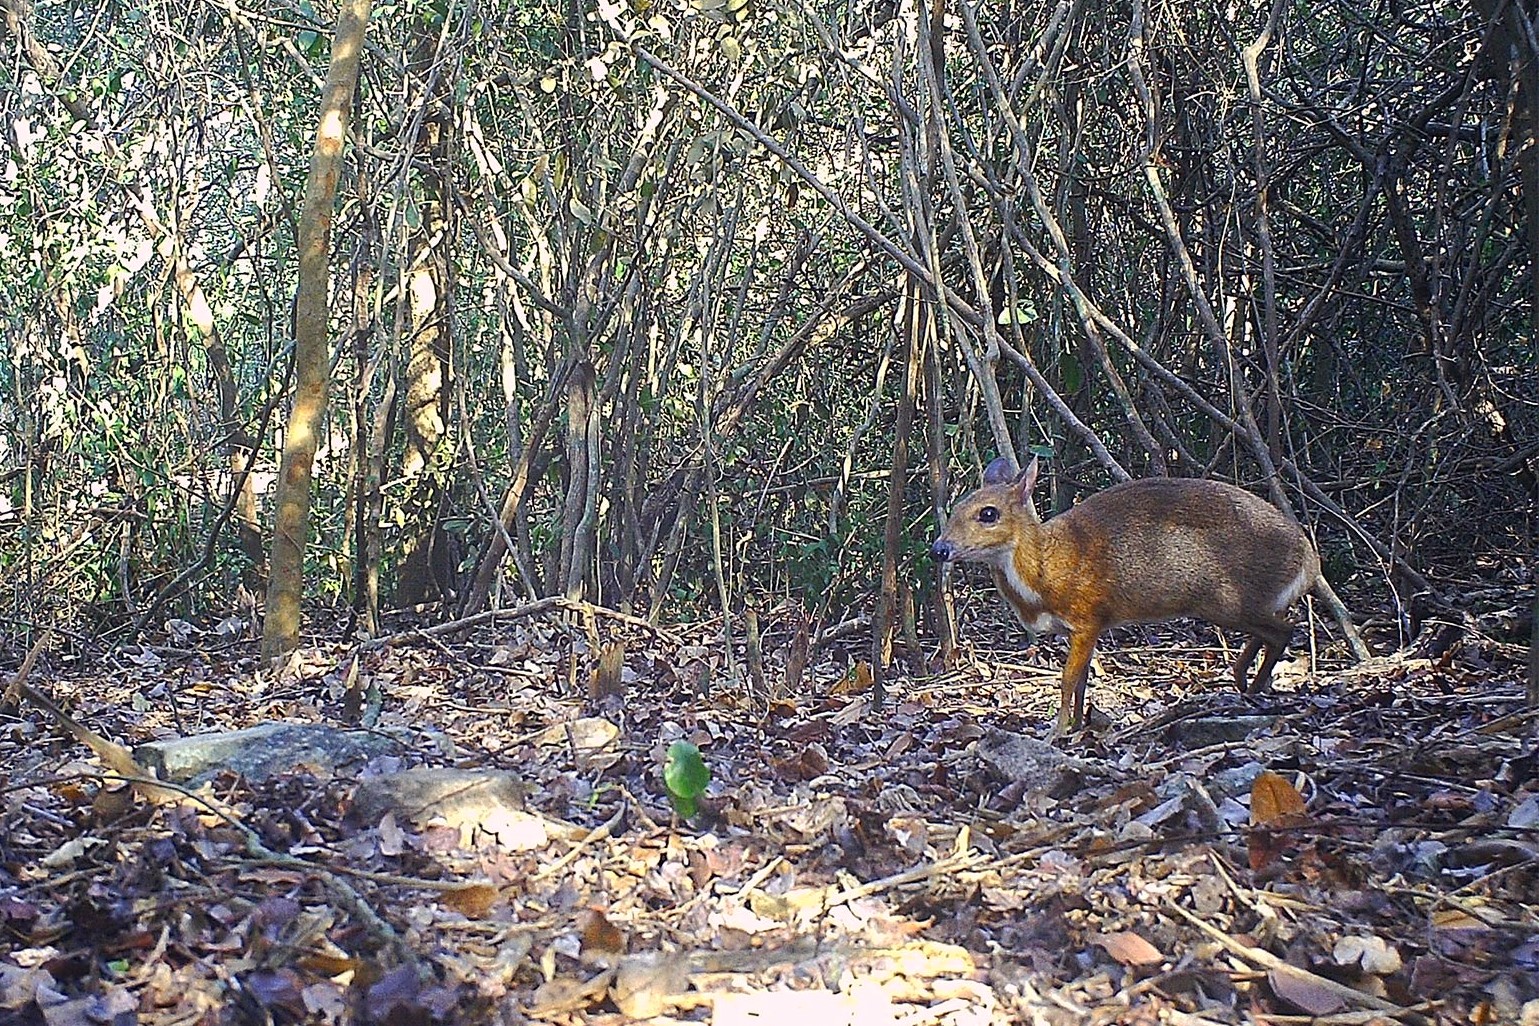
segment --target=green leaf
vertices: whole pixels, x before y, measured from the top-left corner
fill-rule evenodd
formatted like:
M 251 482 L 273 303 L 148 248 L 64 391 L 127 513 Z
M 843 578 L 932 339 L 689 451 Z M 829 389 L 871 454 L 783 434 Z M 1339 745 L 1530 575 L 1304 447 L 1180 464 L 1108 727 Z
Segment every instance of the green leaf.
M 668 750 L 664 771 L 664 781 L 677 813 L 683 819 L 690 819 L 696 812 L 698 797 L 703 793 L 711 778 L 710 770 L 705 764 L 699 750 L 695 745 L 681 740 L 673 743 Z
M 1022 299 L 1018 305 L 1012 309 L 1007 307 L 1001 310 L 997 316 L 998 323 L 1002 325 L 1018 324 L 1023 325 L 1030 324 L 1038 320 L 1039 316 L 1033 302 L 1029 299 Z
M 1082 367 L 1072 354 L 1065 352 L 1060 356 L 1060 366 L 1062 374 L 1064 391 L 1077 392 L 1083 383 L 1084 375 Z

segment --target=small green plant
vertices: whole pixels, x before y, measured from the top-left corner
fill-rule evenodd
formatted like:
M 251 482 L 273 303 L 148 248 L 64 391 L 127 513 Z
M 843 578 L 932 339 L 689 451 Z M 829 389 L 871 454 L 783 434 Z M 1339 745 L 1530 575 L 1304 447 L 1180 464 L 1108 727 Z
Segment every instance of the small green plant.
M 585 804 L 587 809 L 591 811 L 597 808 L 600 800 L 604 796 L 606 792 L 613 790 L 614 785 L 604 782 L 599 782 L 592 790 L 589 795 Z
M 664 781 L 676 813 L 684 820 L 694 816 L 697 810 L 697 800 L 711 780 L 710 770 L 705 764 L 698 748 L 689 742 L 680 740 L 673 743 L 668 750 L 664 770 Z

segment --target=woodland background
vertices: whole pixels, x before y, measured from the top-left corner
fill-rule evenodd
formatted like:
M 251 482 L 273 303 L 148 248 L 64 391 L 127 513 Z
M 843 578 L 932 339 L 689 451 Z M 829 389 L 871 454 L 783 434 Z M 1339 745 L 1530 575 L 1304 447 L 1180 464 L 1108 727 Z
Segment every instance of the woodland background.
M 1507 597 L 1533 589 L 1539 468 L 1536 244 L 1539 240 L 1539 49 L 1526 2 L 1210 3 L 787 4 L 766 0 L 470 3 L 375 3 L 333 208 L 328 313 L 330 404 L 317 457 L 305 578 L 309 609 L 350 609 L 372 631 L 380 611 L 432 603 L 442 617 L 559 594 L 676 622 L 800 601 L 816 625 L 872 616 L 878 669 L 909 608 L 948 646 L 951 634 L 924 553 L 943 509 L 994 453 L 1051 455 L 1055 506 L 1128 475 L 1210 475 L 1240 482 L 1296 509 L 1323 548 L 1327 572 L 1390 647 L 1479 605 L 1483 587 Z M 0 369 L 0 637 L 16 657 L 46 624 L 78 642 L 131 638 L 174 617 L 255 621 L 272 537 L 273 486 L 292 383 L 302 198 L 337 13 L 326 4 L 0 2 L 6 48 L 0 74 Z M 1491 628 L 1527 641 L 1513 617 Z
M 1271 1022 L 1539 1023 L 1539 625 L 1533 622 L 1539 495 L 1539 0 L 822 2 L 764 0 L 0 1 L 0 1019 L 8 1023 L 706 1022 L 757 1021 L 1098 1024 Z M 1343 645 L 1318 638 L 1258 697 L 1219 688 L 1226 642 L 1179 625 L 1103 645 L 1088 730 L 1046 742 L 1062 641 L 1027 642 L 984 589 L 950 588 L 925 555 L 944 510 L 998 454 L 1047 457 L 1043 508 L 1131 476 L 1178 474 L 1234 480 L 1298 514 L 1376 656 L 1347 667 Z

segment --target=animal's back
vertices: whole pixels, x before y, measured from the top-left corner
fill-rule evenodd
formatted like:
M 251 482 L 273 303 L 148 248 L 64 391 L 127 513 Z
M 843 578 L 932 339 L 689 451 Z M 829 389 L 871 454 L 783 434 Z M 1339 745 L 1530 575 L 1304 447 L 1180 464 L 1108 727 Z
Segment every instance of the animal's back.
M 1199 479 L 1149 478 L 1125 483 L 1095 494 L 1044 525 L 1046 559 L 1058 553 L 1063 564 L 1079 563 L 1101 575 L 1105 616 L 1109 623 L 1151 621 L 1194 614 L 1224 625 L 1241 625 L 1256 613 L 1280 613 L 1313 585 L 1319 569 L 1313 548 L 1299 526 L 1274 507 L 1248 491 L 1220 482 Z

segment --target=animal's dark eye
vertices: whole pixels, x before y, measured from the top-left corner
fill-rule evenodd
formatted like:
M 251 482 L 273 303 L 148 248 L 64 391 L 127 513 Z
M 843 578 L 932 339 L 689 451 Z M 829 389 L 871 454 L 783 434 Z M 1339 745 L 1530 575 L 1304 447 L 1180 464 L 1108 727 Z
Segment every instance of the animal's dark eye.
M 992 524 L 998 521 L 1000 516 L 1000 512 L 997 507 L 991 506 L 985 506 L 978 511 L 977 518 L 980 523 L 987 524 Z

